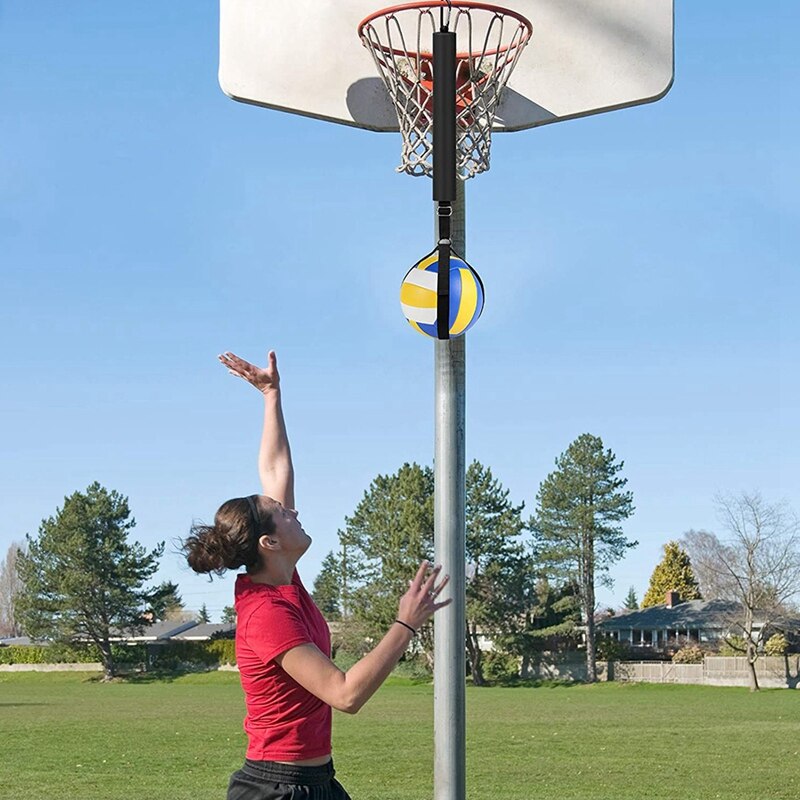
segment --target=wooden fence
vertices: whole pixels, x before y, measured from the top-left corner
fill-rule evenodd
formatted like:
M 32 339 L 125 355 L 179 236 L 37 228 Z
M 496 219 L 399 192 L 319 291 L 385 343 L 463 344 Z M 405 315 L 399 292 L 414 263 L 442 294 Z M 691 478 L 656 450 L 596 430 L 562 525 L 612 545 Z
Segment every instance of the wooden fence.
M 669 662 L 613 662 L 609 679 L 617 681 L 622 681 L 730 686 L 750 686 L 750 674 L 746 657 L 707 656 L 701 664 L 680 664 Z M 760 688 L 800 688 L 800 654 L 783 657 L 760 657 L 756 663 L 756 674 Z

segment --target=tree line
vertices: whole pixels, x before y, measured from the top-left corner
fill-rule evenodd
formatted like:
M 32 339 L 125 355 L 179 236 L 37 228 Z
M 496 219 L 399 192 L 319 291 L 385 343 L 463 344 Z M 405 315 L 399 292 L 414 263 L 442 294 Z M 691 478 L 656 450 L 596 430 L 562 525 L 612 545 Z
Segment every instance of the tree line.
M 598 645 L 604 658 L 613 656 L 611 644 L 594 630 L 597 620 L 615 613 L 612 608 L 600 613 L 594 598 L 596 585 L 612 586 L 609 568 L 639 543 L 626 538 L 620 524 L 634 513 L 633 499 L 620 472 L 624 466 L 597 436 L 583 435 L 556 460 L 556 468 L 540 485 L 533 514 L 525 518 L 523 504 L 515 505 L 491 469 L 474 460 L 466 475 L 466 656 L 473 683 L 479 685 L 505 665 L 512 673 L 523 672 L 545 654 L 585 647 L 587 681 L 597 680 Z M 622 610 L 631 611 L 664 604 L 667 592 L 676 591 L 682 600 L 719 599 L 731 601 L 731 611 L 720 622 L 727 631 L 723 645 L 748 659 L 752 688 L 758 689 L 755 662 L 767 650 L 767 637 L 791 626 L 800 631 L 800 539 L 796 515 L 784 503 L 770 504 L 757 493 L 718 496 L 715 501 L 724 535 L 690 529 L 681 540 L 666 543 L 662 561 L 654 568 L 641 607 L 631 586 Z M 406 463 L 394 474 L 377 476 L 338 535 L 339 549 L 327 554 L 314 586 L 314 597 L 329 619 L 335 620 L 340 646 L 360 652 L 392 622 L 396 600 L 416 562 L 433 554 L 433 473 L 429 467 Z M 431 629 L 421 635 L 418 648 L 430 667 L 434 658 Z
M 597 435 L 582 434 L 555 461 L 555 469 L 540 483 L 533 511 L 526 516 L 524 503 L 515 504 L 490 468 L 474 460 L 466 475 L 466 655 L 472 681 L 480 686 L 490 677 L 533 664 L 545 653 L 585 646 L 588 681 L 595 680 L 598 652 L 596 586 L 611 586 L 610 568 L 638 543 L 625 537 L 621 524 L 634 513 L 633 496 L 622 473 L 624 465 Z M 164 550 L 163 541 L 150 551 L 128 538 L 135 525 L 126 498 L 95 483 L 84 492 L 76 492 L 20 547 L 12 546 L 0 571 L 0 635 L 20 633 L 48 641 L 90 641 L 100 649 L 107 678 L 116 673 L 110 642 L 112 628 L 138 629 L 183 607 L 175 583 L 148 586 Z M 335 622 L 340 647 L 356 652 L 381 635 L 396 616 L 396 602 L 421 559 L 433 557 L 433 472 L 430 467 L 406 463 L 391 475 L 377 475 L 338 534 L 339 548 L 327 554 L 313 588 L 314 597 L 328 619 Z M 687 600 L 702 586 L 714 596 L 743 598 L 746 609 L 741 631 L 752 634 L 755 617 L 769 604 L 774 618 L 787 612 L 800 587 L 800 562 L 796 518 L 783 507 L 769 505 L 756 494 L 727 499 L 721 518 L 729 537 L 721 539 L 707 531 L 689 531 L 682 543 L 691 554 L 700 579 L 694 578 L 685 550 L 671 542 L 664 554 L 678 564 L 655 570 L 644 604 L 663 602 L 666 587 L 681 591 Z M 431 666 L 434 655 L 430 626 L 418 637 L 418 654 Z M 235 621 L 233 608 L 225 608 L 226 621 Z M 625 606 L 638 605 L 632 589 Z M 747 655 L 757 659 L 757 641 Z

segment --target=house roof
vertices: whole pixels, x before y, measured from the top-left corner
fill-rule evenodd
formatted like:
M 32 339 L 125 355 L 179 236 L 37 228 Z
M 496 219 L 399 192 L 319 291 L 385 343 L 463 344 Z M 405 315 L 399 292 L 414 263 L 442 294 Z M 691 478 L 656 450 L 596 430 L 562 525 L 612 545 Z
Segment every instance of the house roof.
M 597 625 L 600 629 L 609 630 L 650 629 L 658 630 L 679 627 L 707 628 L 726 627 L 732 615 L 736 614 L 740 608 L 738 603 L 717 599 L 706 601 L 701 600 L 683 601 L 669 608 L 663 604 L 618 615 L 605 620 Z
M 236 627 L 236 623 L 211 624 L 213 623 L 200 623 L 172 637 L 179 640 L 207 640 L 217 636 L 221 636 L 235 633 Z
M 123 629 L 112 627 L 109 632 L 111 637 L 115 639 L 123 639 L 127 641 L 145 641 L 164 640 L 174 637 L 183 632 L 198 625 L 197 621 L 171 621 L 167 620 L 146 625 L 139 629 Z

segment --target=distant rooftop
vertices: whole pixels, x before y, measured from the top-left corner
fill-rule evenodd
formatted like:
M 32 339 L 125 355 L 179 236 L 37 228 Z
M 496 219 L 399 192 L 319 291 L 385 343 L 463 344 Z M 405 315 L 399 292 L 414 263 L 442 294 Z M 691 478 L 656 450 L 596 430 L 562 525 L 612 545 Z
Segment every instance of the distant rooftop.
M 738 603 L 718 599 L 706 601 L 700 600 L 684 601 L 670 607 L 662 604 L 610 617 L 597 625 L 605 631 L 634 629 L 639 630 L 681 628 L 694 628 L 725 627 L 729 619 L 741 609 Z
M 174 637 L 183 632 L 198 625 L 197 621 L 183 621 L 167 620 L 145 625 L 139 629 L 122 629 L 114 627 L 110 628 L 110 636 L 115 639 L 124 639 L 128 641 L 145 641 L 164 640 Z
M 205 640 L 213 638 L 214 636 L 221 637 L 228 636 L 235 633 L 236 627 L 236 623 L 224 623 L 220 624 L 206 623 L 200 623 L 174 636 L 175 639 L 182 640 Z

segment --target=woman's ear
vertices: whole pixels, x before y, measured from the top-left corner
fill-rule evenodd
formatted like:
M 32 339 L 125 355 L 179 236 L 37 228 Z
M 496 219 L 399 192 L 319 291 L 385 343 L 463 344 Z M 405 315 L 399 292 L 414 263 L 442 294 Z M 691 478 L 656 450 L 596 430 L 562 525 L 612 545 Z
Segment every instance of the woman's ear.
M 279 541 L 273 536 L 264 534 L 259 539 L 259 547 L 268 550 L 272 551 L 280 549 Z

